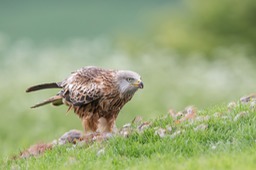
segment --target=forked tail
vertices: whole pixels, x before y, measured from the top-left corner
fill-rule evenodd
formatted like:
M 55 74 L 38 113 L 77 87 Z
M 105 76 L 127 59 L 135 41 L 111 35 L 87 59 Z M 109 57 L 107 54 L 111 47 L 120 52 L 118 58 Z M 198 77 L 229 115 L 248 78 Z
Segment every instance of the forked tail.
M 49 83 L 41 84 L 29 87 L 26 91 L 27 92 L 31 92 L 44 89 L 55 88 L 61 88 L 60 84 L 59 86 L 60 83 L 54 83 L 56 82 L 52 83 Z
M 62 97 L 59 95 L 55 95 L 57 96 L 50 97 L 50 98 L 45 100 L 45 101 L 39 103 L 31 107 L 31 108 L 35 108 L 41 106 L 51 103 L 56 106 L 63 104 L 62 101 Z
M 61 88 L 60 83 L 55 83 L 56 82 L 52 83 L 49 83 L 41 84 L 29 87 L 26 91 L 27 92 L 31 92 L 44 89 L 55 88 Z M 43 105 L 51 103 L 56 106 L 59 105 L 63 104 L 62 102 L 62 98 L 61 96 L 57 94 L 58 95 L 53 96 L 46 100 L 31 107 L 31 108 L 35 108 Z

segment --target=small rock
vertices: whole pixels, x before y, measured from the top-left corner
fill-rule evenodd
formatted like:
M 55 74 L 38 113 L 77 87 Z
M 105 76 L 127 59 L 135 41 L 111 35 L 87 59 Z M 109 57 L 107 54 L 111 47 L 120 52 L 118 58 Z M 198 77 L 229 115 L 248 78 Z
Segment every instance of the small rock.
M 187 108 L 185 109 L 188 115 L 189 114 L 196 114 L 197 109 L 193 106 L 187 106 L 189 107 L 185 107 Z
M 96 155 L 99 156 L 103 155 L 105 153 L 105 149 L 103 148 L 99 150 Z
M 250 102 L 251 101 L 256 100 L 256 93 L 252 93 L 254 94 L 251 94 L 247 96 L 241 97 L 240 99 L 241 103 L 245 104 Z
M 161 137 L 161 138 L 165 137 L 166 130 L 162 128 L 159 128 L 159 129 L 155 131 L 155 135 L 157 135 Z
M 141 132 L 150 127 L 152 123 L 150 122 L 143 122 L 142 124 L 138 126 L 138 130 Z
M 194 131 L 199 131 L 199 130 L 203 131 L 207 129 L 208 127 L 208 125 L 206 124 L 201 124 L 194 128 Z
M 132 131 L 133 130 L 129 127 L 125 128 L 122 128 L 119 132 L 120 135 L 124 137 L 128 137 Z
M 168 133 L 172 132 L 172 127 L 169 125 L 166 126 L 166 130 Z
M 236 102 L 232 101 L 234 102 L 230 102 L 227 107 L 228 107 L 229 112 L 230 111 L 235 110 L 233 109 L 237 106 Z
M 244 111 L 239 113 L 234 117 L 234 121 L 236 121 L 242 117 L 246 116 L 248 113 L 247 111 Z
M 53 147 L 57 146 L 58 145 L 58 141 L 56 139 L 51 142 L 51 143 Z
M 177 111 L 176 118 L 177 118 L 182 116 L 187 113 L 185 112 L 187 111 L 179 111 L 178 113 Z
M 183 116 L 183 117 L 176 121 L 176 123 L 178 123 L 188 120 L 194 119 L 196 116 L 197 109 L 193 106 L 189 106 L 185 109 L 186 110 L 182 112 L 186 114 Z
M 126 123 L 128 124 L 123 125 L 123 128 L 130 128 L 131 127 L 131 123 Z
M 256 100 L 252 100 L 254 101 L 251 101 L 250 108 L 252 109 L 256 109 Z
M 78 130 L 72 129 L 74 130 L 71 130 L 63 134 L 58 140 L 58 145 L 62 145 L 68 143 L 72 143 L 74 144 L 83 137 L 83 132 Z
M 119 132 L 120 135 L 124 137 L 128 137 L 132 130 L 131 125 L 132 124 L 128 123 L 126 124 L 125 124 Z
M 171 109 L 169 110 L 169 114 L 175 121 L 177 118 L 177 112 L 176 114 L 175 110 Z
M 92 141 L 97 142 L 101 142 L 113 137 L 113 134 L 109 132 L 105 132 L 107 133 L 97 133 L 93 134 Z
M 136 124 L 137 125 L 142 123 L 142 117 L 141 116 L 137 116 L 133 119 L 132 124 Z
M 128 137 L 130 135 L 130 131 L 128 130 L 123 130 L 125 131 L 121 131 L 120 134 L 121 135 L 124 137 Z

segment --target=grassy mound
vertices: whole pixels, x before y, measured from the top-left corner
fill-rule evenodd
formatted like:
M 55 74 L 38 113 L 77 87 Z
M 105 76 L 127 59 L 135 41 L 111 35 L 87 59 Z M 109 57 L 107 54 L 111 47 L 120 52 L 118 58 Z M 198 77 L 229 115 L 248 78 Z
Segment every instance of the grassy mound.
M 255 161 L 256 157 L 255 148 L 256 150 L 256 117 L 255 100 L 240 100 L 242 101 L 229 103 L 228 106 L 221 105 L 197 111 L 194 107 L 187 107 L 184 111 L 178 112 L 171 110 L 168 115 L 163 115 L 157 119 L 151 121 L 143 122 L 141 118 L 137 117 L 131 124 L 124 125 L 117 134 L 107 140 L 97 140 L 89 142 L 81 142 L 74 144 L 57 145 L 37 156 L 32 156 L 24 158 L 13 159 L 7 158 L 1 161 L 2 168 L 6 169 L 90 169 L 171 169 L 169 168 L 181 169 L 254 169 L 256 165 Z

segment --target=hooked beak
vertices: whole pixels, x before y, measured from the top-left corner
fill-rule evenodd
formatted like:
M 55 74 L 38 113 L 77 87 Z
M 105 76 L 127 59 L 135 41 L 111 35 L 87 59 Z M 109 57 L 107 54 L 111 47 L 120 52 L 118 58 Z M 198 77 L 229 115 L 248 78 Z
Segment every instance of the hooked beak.
M 142 81 L 140 80 L 137 81 L 133 84 L 134 86 L 139 88 L 142 89 L 144 88 L 144 85 Z

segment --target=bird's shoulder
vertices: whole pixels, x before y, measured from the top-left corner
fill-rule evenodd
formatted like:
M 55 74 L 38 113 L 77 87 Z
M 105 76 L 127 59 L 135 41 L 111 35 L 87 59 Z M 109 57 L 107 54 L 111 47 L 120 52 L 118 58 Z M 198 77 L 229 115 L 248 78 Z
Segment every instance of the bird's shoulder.
M 111 93 L 115 93 L 116 89 L 115 88 L 116 81 L 115 83 L 115 74 L 116 74 L 114 70 L 108 70 L 95 67 L 84 67 L 74 72 L 66 79 L 62 82 L 62 86 L 63 90 L 62 93 L 65 98 L 67 98 L 74 104 L 85 104 L 98 99 Z
M 90 81 L 90 82 L 95 84 L 110 83 L 114 83 L 116 74 L 116 72 L 115 70 L 105 69 L 93 66 L 88 66 L 90 67 L 84 67 L 80 69 L 75 72 L 75 76 L 83 81 Z
M 79 85 L 80 84 L 84 86 L 91 84 L 98 85 L 96 84 L 102 85 L 102 83 L 106 82 L 110 83 L 115 81 L 116 71 L 114 70 L 110 70 L 97 67 L 93 66 L 86 66 L 88 67 L 83 67 L 73 72 L 72 73 L 68 78 L 63 81 L 62 86 L 64 86 L 68 84 L 75 84 Z

